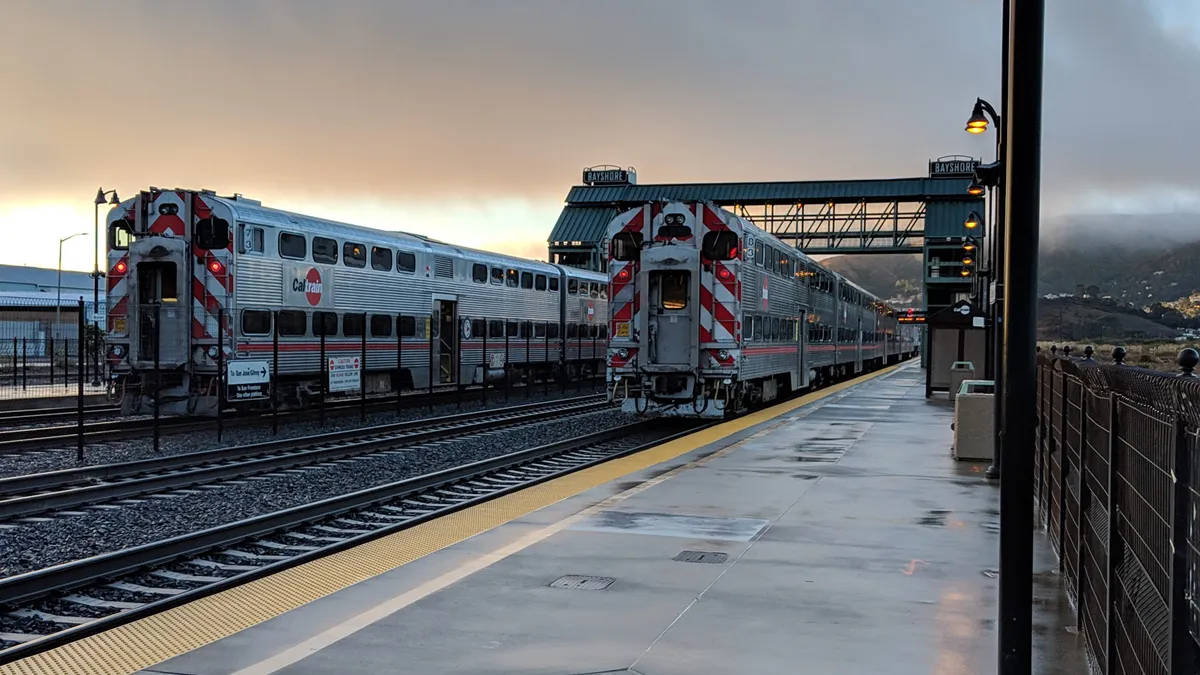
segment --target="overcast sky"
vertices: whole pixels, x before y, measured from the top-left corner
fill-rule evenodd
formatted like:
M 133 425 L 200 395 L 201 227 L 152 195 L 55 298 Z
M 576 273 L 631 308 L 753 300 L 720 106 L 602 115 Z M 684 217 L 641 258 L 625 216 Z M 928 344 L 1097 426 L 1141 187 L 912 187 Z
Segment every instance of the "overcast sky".
M 958 153 L 993 159 L 995 136 L 968 136 L 962 129 L 976 95 L 999 105 L 1000 0 L 783 0 L 427 1 L 355 1 L 7 0 L 0 36 L 0 228 L 30 233 L 30 246 L 0 248 L 0 262 L 54 266 L 58 237 L 92 229 L 91 198 L 99 184 L 129 195 L 150 185 L 240 192 L 272 205 L 374 226 L 414 230 L 449 240 L 539 256 L 564 197 L 585 164 L 635 165 L 641 182 L 840 179 L 922 175 L 928 158 Z M 1194 0 L 1054 0 L 1047 3 L 1043 207 L 1047 214 L 1200 211 L 1200 181 L 1193 130 L 1200 105 L 1200 4 Z M 91 269 L 90 237 L 65 245 L 66 267 Z

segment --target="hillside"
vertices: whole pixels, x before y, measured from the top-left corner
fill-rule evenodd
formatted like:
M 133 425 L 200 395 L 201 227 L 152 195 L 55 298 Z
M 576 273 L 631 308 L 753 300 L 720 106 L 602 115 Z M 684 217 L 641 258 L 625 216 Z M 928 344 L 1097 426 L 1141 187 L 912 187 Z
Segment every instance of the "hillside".
M 1138 310 L 1120 308 L 1111 301 L 1075 298 L 1064 298 L 1048 299 L 1042 298 L 1038 306 L 1038 340 L 1067 341 L 1115 339 L 1172 339 L 1178 334 L 1175 329 L 1153 321 Z
M 1200 266 L 1195 261 L 1200 258 L 1200 241 L 1187 244 L 1165 244 L 1132 250 L 1126 246 L 1093 246 L 1077 249 L 1065 244 L 1054 245 L 1042 251 L 1039 261 L 1039 294 L 1070 294 L 1109 297 L 1119 303 L 1141 307 L 1180 299 L 1200 290 Z M 845 255 L 825 259 L 822 264 L 846 276 L 876 295 L 890 297 L 907 289 L 919 288 L 922 272 L 919 254 L 906 255 Z

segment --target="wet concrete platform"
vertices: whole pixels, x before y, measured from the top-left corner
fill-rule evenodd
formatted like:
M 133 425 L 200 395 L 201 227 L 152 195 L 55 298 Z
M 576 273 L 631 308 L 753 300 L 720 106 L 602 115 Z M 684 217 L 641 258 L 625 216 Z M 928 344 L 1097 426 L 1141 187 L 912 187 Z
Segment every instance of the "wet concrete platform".
M 267 675 L 414 673 L 512 673 L 558 675 L 590 673 L 916 674 L 957 675 L 995 672 L 999 489 L 983 479 L 985 464 L 957 463 L 950 455 L 952 409 L 947 402 L 924 399 L 923 372 L 913 363 L 689 453 L 666 467 L 661 465 L 572 497 L 197 650 L 157 665 L 144 673 Z M 1039 579 L 1035 607 L 1036 674 L 1082 675 L 1086 670 L 1070 612 L 1058 589 L 1053 558 L 1043 546 L 1038 552 Z

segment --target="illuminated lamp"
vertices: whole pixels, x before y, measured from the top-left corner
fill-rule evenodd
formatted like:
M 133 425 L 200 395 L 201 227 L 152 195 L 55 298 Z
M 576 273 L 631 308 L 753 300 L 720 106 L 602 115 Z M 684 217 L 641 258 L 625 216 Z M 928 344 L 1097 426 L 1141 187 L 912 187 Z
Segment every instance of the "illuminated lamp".
M 971 212 L 967 218 L 964 222 L 964 226 L 968 229 L 973 229 L 979 226 L 980 219 L 977 213 Z

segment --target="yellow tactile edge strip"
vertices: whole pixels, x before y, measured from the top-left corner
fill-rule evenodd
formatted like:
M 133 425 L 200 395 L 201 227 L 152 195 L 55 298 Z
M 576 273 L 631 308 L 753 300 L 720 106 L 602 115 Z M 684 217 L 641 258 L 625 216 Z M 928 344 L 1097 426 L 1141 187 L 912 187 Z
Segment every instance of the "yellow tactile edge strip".
M 547 482 L 278 573 L 1 667 L 0 675 L 127 675 L 226 637 L 308 603 L 600 485 L 669 460 L 899 368 L 900 364 L 683 437 L 656 447 Z

